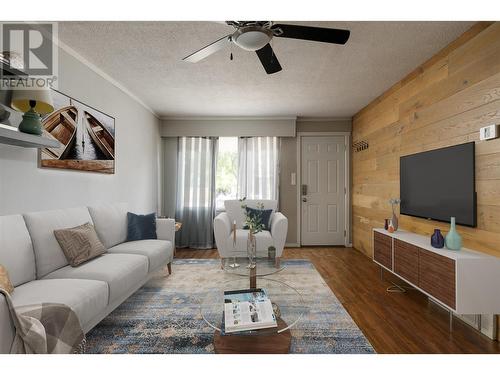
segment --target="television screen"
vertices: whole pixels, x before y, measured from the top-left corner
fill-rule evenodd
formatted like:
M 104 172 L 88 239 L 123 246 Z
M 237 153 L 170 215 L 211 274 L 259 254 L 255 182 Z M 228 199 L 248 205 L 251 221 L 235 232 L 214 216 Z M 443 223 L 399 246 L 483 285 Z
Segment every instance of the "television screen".
M 401 201 L 400 210 L 401 214 L 442 221 L 449 222 L 451 217 L 455 217 L 457 224 L 476 227 L 475 163 L 475 142 L 468 143 L 406 156 L 400 157 L 400 195 Z

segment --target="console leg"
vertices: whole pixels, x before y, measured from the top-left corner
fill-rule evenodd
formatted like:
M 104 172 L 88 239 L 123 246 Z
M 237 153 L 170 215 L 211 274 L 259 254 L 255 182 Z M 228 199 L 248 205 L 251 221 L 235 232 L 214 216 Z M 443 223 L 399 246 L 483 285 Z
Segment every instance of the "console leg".
M 482 315 L 480 314 L 478 314 L 478 328 L 479 332 L 481 332 L 482 326 Z
M 224 258 L 220 258 L 221 263 L 220 267 L 221 265 L 221 269 L 224 269 Z
M 280 267 L 280 257 L 276 257 L 275 260 L 275 267 L 278 268 Z
M 452 332 L 453 330 L 453 311 L 451 310 L 449 310 L 449 331 Z
M 168 274 L 170 275 L 172 273 L 171 268 L 171 262 L 167 264 Z

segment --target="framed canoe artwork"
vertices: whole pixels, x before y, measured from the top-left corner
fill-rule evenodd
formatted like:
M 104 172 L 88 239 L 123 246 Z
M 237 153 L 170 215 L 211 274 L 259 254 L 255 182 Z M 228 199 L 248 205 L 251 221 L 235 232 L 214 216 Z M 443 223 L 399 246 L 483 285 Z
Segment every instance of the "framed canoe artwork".
M 43 136 L 56 139 L 61 143 L 61 148 L 45 148 L 40 150 L 40 168 L 56 168 L 112 174 L 115 170 L 115 119 L 108 115 L 74 99 L 56 90 L 52 90 L 53 101 L 55 110 L 42 118 Z

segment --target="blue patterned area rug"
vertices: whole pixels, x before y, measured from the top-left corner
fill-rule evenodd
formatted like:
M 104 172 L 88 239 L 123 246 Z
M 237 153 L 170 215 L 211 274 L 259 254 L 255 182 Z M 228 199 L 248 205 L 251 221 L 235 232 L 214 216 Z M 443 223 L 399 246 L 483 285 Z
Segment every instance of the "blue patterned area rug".
M 232 276 L 221 270 L 219 260 L 174 260 L 171 275 L 158 274 L 107 317 L 87 335 L 87 353 L 166 353 L 170 354 L 193 353 L 213 353 L 213 330 L 203 321 L 198 302 Z M 292 336 L 291 353 L 328 354 L 375 353 L 373 348 L 311 263 L 305 260 L 287 260 L 282 262 L 287 268 L 271 277 L 297 288 L 305 302 L 304 314 L 297 324 L 291 329 Z M 282 311 L 284 317 L 287 311 Z

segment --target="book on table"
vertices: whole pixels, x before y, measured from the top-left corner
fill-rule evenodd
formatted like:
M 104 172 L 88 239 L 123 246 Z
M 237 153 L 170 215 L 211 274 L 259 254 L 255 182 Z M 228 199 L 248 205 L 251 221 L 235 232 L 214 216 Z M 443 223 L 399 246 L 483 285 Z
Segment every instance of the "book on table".
M 228 291 L 224 291 L 224 315 L 223 320 L 225 333 L 233 333 L 245 331 L 277 327 L 277 321 L 273 309 L 272 304 L 264 289 L 251 289 Z

